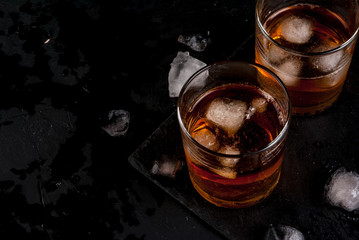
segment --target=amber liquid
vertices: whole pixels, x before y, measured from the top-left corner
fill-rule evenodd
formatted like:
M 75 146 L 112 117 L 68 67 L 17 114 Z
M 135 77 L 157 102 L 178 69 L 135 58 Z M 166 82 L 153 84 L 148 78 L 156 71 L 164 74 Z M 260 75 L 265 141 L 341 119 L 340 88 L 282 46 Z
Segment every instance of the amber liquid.
M 250 206 L 259 202 L 270 194 L 279 180 L 283 155 L 283 146 L 279 147 L 275 153 L 264 154 L 257 158 L 250 156 L 244 156 L 237 160 L 236 164 L 229 166 L 224 166 L 220 164 L 220 158 L 213 156 L 206 156 L 208 159 L 201 159 L 201 156 L 194 156 L 184 145 L 190 177 L 193 184 L 197 191 L 206 199 L 214 204 L 222 207 L 237 208 Z M 266 111 L 260 113 L 256 112 L 246 118 L 241 128 L 234 134 L 228 135 L 227 132 L 212 123 L 206 117 L 206 112 L 210 103 L 215 99 L 223 97 L 227 99 L 238 99 L 246 103 L 249 107 L 252 100 L 258 98 L 264 98 L 263 93 L 255 87 L 251 87 L 244 85 L 232 84 L 215 88 L 210 90 L 204 94 L 195 102 L 187 116 L 186 121 L 189 132 L 193 137 L 199 131 L 208 131 L 215 135 L 217 140 L 216 149 L 211 150 L 221 149 L 224 146 L 234 146 L 241 154 L 254 152 L 265 148 L 279 133 L 283 126 L 278 117 L 279 109 L 277 105 L 272 99 L 267 101 Z
M 292 112 L 298 115 L 313 114 L 322 111 L 332 105 L 338 97 L 342 89 L 350 63 L 353 50 L 349 47 L 325 56 L 302 56 L 279 49 L 279 47 L 269 41 L 262 41 L 265 37 L 258 32 L 260 32 L 257 28 L 256 51 L 256 62 L 268 67 L 278 75 L 286 85 L 290 95 L 292 103 Z M 348 40 L 350 36 L 350 31 L 344 20 L 338 15 L 324 8 L 308 4 L 300 4 L 282 9 L 269 15 L 263 25 L 270 37 L 283 46 L 294 51 L 305 53 L 309 53 L 322 52 L 334 49 Z M 286 21 L 294 16 L 312 23 L 312 34 L 306 43 L 294 43 L 287 40 L 283 36 L 283 26 Z M 292 66 L 286 69 L 281 67 L 282 63 L 293 60 L 301 62 L 298 69 Z M 273 54 L 273 51 L 278 51 Z

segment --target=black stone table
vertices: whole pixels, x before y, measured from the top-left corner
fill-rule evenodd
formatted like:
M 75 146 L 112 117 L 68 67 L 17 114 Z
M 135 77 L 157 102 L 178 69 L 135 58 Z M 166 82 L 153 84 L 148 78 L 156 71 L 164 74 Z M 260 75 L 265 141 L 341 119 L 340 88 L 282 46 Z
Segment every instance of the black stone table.
M 359 239 L 359 216 L 357 211 L 349 212 L 330 206 L 323 197 L 323 188 L 331 174 L 340 166 L 359 171 L 358 160 L 359 85 L 357 79 L 359 72 L 359 49 L 355 54 L 343 92 L 336 104 L 326 112 L 313 117 L 293 118 L 282 178 L 274 193 L 264 202 L 252 208 L 233 210 L 217 208 L 203 201 L 190 186 L 184 166 L 177 179 L 169 180 L 155 178 L 147 172 L 153 160 L 161 154 L 172 154 L 179 158 L 182 153 L 178 144 L 169 144 L 180 140 L 174 114 L 176 98 L 170 98 L 168 92 L 168 75 L 170 64 L 178 51 L 189 51 L 190 55 L 208 64 L 227 59 L 253 61 L 254 45 L 254 1 L 185 0 L 151 1 L 132 0 L 124 1 L 74 0 L 5 0 L 0 3 L 0 231 L 1 239 L 262 239 L 271 225 L 286 224 L 299 229 L 307 239 Z M 202 52 L 193 51 L 177 40 L 180 34 L 209 34 L 212 43 Z M 129 113 L 129 122 L 125 122 L 120 132 L 107 132 L 112 125 L 109 117 L 125 116 Z

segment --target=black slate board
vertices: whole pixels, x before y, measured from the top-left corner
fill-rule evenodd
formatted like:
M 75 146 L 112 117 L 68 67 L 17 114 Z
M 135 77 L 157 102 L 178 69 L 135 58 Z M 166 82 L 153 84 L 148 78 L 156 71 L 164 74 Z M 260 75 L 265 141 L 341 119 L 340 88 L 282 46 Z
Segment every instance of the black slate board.
M 217 207 L 203 200 L 192 186 L 185 165 L 174 180 L 155 177 L 150 172 L 154 161 L 164 156 L 176 158 L 184 161 L 184 156 L 179 129 L 175 112 L 129 157 L 129 161 L 133 167 L 219 232 L 229 239 L 263 239 L 270 226 L 287 225 L 294 227 L 303 233 L 306 239 L 359 239 L 359 211 L 348 212 L 342 209 L 330 205 L 325 198 L 325 186 L 333 173 L 339 168 L 343 167 L 349 171 L 359 172 L 359 86 L 356 77 L 359 73 L 359 64 L 356 56 L 358 51 L 356 51 L 343 91 L 337 102 L 330 108 L 324 112 L 314 116 L 300 117 L 292 117 L 281 177 L 278 185 L 272 194 L 263 202 L 253 207 L 242 209 L 226 209 Z M 253 49 L 253 34 L 238 50 L 231 58 L 237 59 L 242 55 L 250 56 L 246 49 Z
M 191 184 L 185 166 L 174 180 L 155 177 L 150 172 L 153 162 L 164 154 L 175 158 L 184 159 L 177 119 L 174 113 L 128 158 L 131 165 L 190 210 L 229 239 L 262 239 L 270 225 L 288 225 L 296 228 L 302 232 L 306 239 L 359 239 L 359 211 L 349 212 L 329 205 L 324 196 L 324 188 L 332 173 L 340 167 L 344 167 L 348 170 L 359 170 L 357 158 L 359 139 L 359 99 L 349 92 L 343 92 L 338 102 L 326 112 L 313 117 L 292 117 L 282 174 L 279 184 L 270 197 L 263 202 L 253 207 L 242 209 L 225 209 L 214 206 L 204 200 L 196 193 Z

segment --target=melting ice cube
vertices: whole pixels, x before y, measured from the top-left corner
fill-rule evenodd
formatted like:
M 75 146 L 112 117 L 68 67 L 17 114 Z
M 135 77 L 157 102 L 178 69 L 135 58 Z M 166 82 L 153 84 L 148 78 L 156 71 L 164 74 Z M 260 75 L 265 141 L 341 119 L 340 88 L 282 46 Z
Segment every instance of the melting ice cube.
M 284 225 L 279 225 L 277 226 L 271 226 L 267 232 L 265 238 L 265 240 L 303 240 L 305 239 L 303 234 L 300 231 L 293 227 Z
M 257 112 L 261 113 L 265 112 L 267 108 L 267 104 L 268 104 L 266 99 L 264 98 L 256 98 L 252 100 L 251 105 L 252 106 L 255 108 Z
M 329 202 L 334 206 L 341 207 L 347 210 L 347 211 L 351 211 L 355 210 L 359 208 L 359 174 L 355 172 L 348 172 L 343 168 L 339 168 L 332 176 L 330 182 L 326 187 L 326 195 Z
M 289 56 L 288 52 L 282 49 L 274 44 L 271 44 L 269 47 L 267 56 L 270 63 L 278 65 L 278 64 L 282 63 L 285 59 L 285 58 L 289 57 Z
M 310 39 L 313 33 L 313 23 L 311 20 L 294 16 L 292 16 L 283 21 L 281 30 L 281 34 L 283 38 L 289 42 L 297 44 L 302 44 L 307 43 Z
M 186 45 L 195 51 L 200 52 L 204 51 L 208 44 L 210 43 L 209 32 L 206 35 L 204 34 L 183 35 L 180 35 L 178 38 L 178 42 L 182 43 Z
M 181 168 L 183 163 L 174 156 L 170 156 L 165 154 L 162 154 L 157 160 L 153 162 L 153 165 L 151 171 L 152 174 L 171 178 L 175 178 L 177 173 Z
M 265 112 L 266 111 L 268 102 L 267 101 L 265 98 L 256 98 L 251 101 L 251 104 L 246 114 L 246 119 L 250 119 L 256 112 L 261 113 Z
M 121 136 L 125 135 L 129 127 L 130 115 L 131 114 L 127 111 L 123 110 L 113 110 L 109 112 L 108 117 L 109 124 L 105 125 L 107 126 L 102 127 L 103 130 L 111 136 Z
M 314 67 L 319 69 L 324 72 L 329 72 L 334 70 L 338 67 L 341 60 L 343 58 L 344 52 L 343 50 L 340 50 L 329 54 L 316 56 L 312 58 L 312 63 Z M 313 49 L 313 52 L 322 52 L 327 51 L 331 49 L 331 47 L 322 45 Z
M 219 144 L 217 141 L 215 134 L 211 132 L 208 128 L 203 128 L 194 132 L 192 136 L 196 141 L 205 147 L 211 150 L 215 151 L 219 148 Z
M 239 130 L 242 125 L 244 121 L 247 109 L 247 105 L 245 102 L 238 100 L 226 98 L 215 98 L 210 104 L 206 112 L 206 118 L 217 126 L 221 128 L 226 131 L 229 135 L 233 135 Z
M 298 75 L 299 75 L 302 68 L 302 64 L 299 59 L 289 59 L 285 61 L 285 62 L 278 66 L 278 71 L 275 72 L 278 76 L 283 82 L 286 86 L 294 86 L 298 85 L 299 81 Z
M 231 179 L 235 179 L 237 175 L 237 172 L 229 168 L 223 167 L 225 168 L 222 168 L 212 169 L 213 172 L 219 175 L 224 178 Z
M 182 88 L 185 83 L 190 77 L 192 75 L 198 70 L 205 66 L 206 66 L 206 64 L 199 60 L 190 56 L 188 52 L 178 52 L 177 56 L 173 59 L 169 73 L 168 79 L 169 87 L 168 86 L 169 92 L 169 96 L 172 97 L 178 97 L 179 94 Z
M 219 160 L 220 161 L 222 166 L 226 167 L 231 168 L 235 167 L 236 163 L 240 160 L 238 158 L 220 157 Z M 236 155 L 240 154 L 240 151 L 236 148 L 232 146 L 223 146 L 217 151 L 220 153 L 230 155 Z
M 221 167 L 215 168 L 217 169 L 212 169 L 213 172 L 225 178 L 231 179 L 235 179 L 237 175 L 237 172 L 233 169 L 236 165 L 239 160 L 238 158 L 222 157 L 218 157 L 218 161 L 220 162 Z M 229 155 L 235 155 L 240 154 L 240 152 L 237 148 L 230 146 L 222 146 L 217 152 Z

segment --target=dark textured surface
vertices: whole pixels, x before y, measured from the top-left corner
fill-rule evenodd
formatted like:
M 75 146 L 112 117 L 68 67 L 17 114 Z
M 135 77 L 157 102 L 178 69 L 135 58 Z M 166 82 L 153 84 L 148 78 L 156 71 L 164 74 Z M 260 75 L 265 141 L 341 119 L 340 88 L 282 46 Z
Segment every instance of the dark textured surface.
M 358 121 L 359 117 L 355 112 L 359 111 L 359 100 L 347 92 L 331 110 L 313 117 L 294 117 L 291 124 L 280 182 L 272 194 L 263 202 L 255 206 L 244 209 L 227 209 L 219 208 L 208 203 L 197 194 L 191 184 L 186 167 L 178 173 L 176 180 L 172 181 L 154 176 L 151 172 L 153 161 L 159 159 L 161 155 L 170 155 L 172 159 L 184 160 L 178 123 L 175 112 L 153 135 L 151 135 L 129 159 L 132 165 L 148 178 L 229 239 L 263 239 L 270 227 L 284 225 L 291 226 L 301 231 L 306 239 L 359 239 L 359 218 L 358 211 L 350 212 L 331 206 L 325 199 L 325 186 L 335 170 L 342 167 L 348 170 L 358 171 L 358 162 L 356 158 L 358 149 L 354 135 L 359 131 Z
M 212 39 L 212 45 L 203 52 L 191 54 L 208 63 L 226 58 L 235 52 L 239 46 L 253 31 L 253 3 L 248 4 L 235 1 L 189 1 L 131 0 L 127 1 L 71 0 L 5 0 L 0 2 L 0 203 L 0 239 L 150 239 L 219 238 L 218 234 L 202 221 L 133 169 L 128 162 L 128 156 L 174 111 L 176 100 L 168 97 L 167 78 L 171 62 L 179 50 L 189 50 L 186 46 L 177 42 L 179 34 L 195 34 L 209 31 Z M 105 133 L 102 128 L 107 122 L 108 112 L 122 109 L 130 113 L 129 129 L 124 136 L 112 137 Z
M 0 227 L 0 239 L 221 239 L 221 234 L 191 211 L 129 165 L 128 159 L 141 143 L 165 121 L 175 109 L 176 99 L 168 98 L 167 81 L 170 64 L 178 51 L 190 51 L 191 55 L 207 63 L 230 58 L 248 60 L 253 60 L 254 1 L 233 1 L 215 0 L 209 1 L 169 0 L 88 1 L 82 0 L 5 0 L 0 2 Z M 358 212 L 350 213 L 328 206 L 321 197 L 323 184 L 328 176 L 340 165 L 357 170 L 358 116 L 358 62 L 354 60 L 343 95 L 332 109 L 316 117 L 293 119 L 291 140 L 283 177 L 294 176 L 292 182 L 283 183 L 268 201 L 280 201 L 272 211 L 261 206 L 254 207 L 272 215 L 252 219 L 253 208 L 242 210 L 243 216 L 236 215 L 236 221 L 250 221 L 255 227 L 246 226 L 244 234 L 255 232 L 255 237 L 264 236 L 269 218 L 273 216 L 273 223 L 288 224 L 299 228 L 306 234 L 323 232 L 323 240 L 341 235 L 345 239 L 358 237 Z M 107 122 L 108 112 L 121 109 L 130 112 L 129 128 L 124 136 L 111 137 L 101 129 Z M 204 33 L 209 31 L 212 42 L 203 53 L 194 52 L 177 41 L 178 35 Z M 205 212 L 207 219 L 218 220 L 223 212 L 218 210 Z M 215 226 L 223 232 L 229 226 L 217 221 Z M 177 184 L 171 180 L 165 187 L 176 190 L 171 184 Z M 226 232 L 232 237 L 241 238 L 236 232 Z M 324 222 L 316 228 L 311 222 Z M 194 190 L 185 186 L 186 191 Z M 290 214 L 282 215 L 287 210 Z

